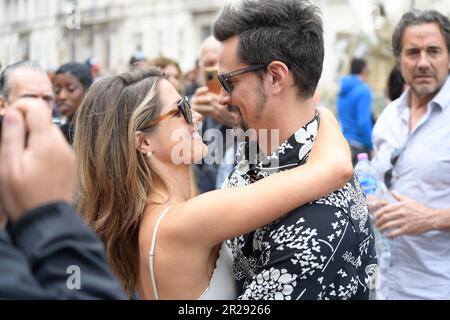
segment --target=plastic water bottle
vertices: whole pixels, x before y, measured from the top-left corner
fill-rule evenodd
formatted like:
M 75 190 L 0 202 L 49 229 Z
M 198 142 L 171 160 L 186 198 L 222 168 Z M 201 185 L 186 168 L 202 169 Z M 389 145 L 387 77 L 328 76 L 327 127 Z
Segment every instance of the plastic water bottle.
M 389 200 L 385 198 L 386 189 L 383 183 L 379 181 L 377 173 L 370 163 L 368 154 L 363 153 L 358 155 L 358 161 L 354 169 L 363 191 L 366 196 L 368 205 L 370 209 L 370 216 L 373 223 L 373 215 L 380 207 L 380 200 Z M 375 238 L 376 243 L 375 244 L 378 256 L 382 261 L 390 257 L 390 246 L 388 238 L 382 233 L 378 229 L 374 228 Z

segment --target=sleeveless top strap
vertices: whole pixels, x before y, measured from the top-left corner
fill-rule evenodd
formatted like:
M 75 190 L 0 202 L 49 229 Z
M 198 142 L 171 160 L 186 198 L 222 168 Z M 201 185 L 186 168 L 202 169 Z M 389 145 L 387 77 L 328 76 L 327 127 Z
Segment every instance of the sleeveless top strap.
M 157 286 L 156 280 L 154 272 L 154 255 L 156 239 L 157 234 L 159 226 L 162 220 L 166 214 L 167 214 L 171 207 L 169 207 L 165 209 L 165 210 L 161 215 L 156 223 L 152 238 L 151 247 L 149 254 L 150 264 L 149 262 L 150 268 L 150 273 L 153 286 L 154 295 L 156 300 L 159 300 L 159 296 Z

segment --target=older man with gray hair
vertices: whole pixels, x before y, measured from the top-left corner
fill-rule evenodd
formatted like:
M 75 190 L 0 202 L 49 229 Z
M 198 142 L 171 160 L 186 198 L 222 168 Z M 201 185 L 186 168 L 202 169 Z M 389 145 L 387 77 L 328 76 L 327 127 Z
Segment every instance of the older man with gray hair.
M 376 225 L 381 231 L 386 232 L 390 240 L 391 256 L 381 261 L 381 286 L 377 297 L 381 299 L 450 299 L 450 293 L 450 153 L 450 81 L 449 77 L 450 59 L 450 20 L 437 11 L 420 11 L 414 10 L 403 15 L 395 30 L 393 38 L 393 50 L 408 88 L 402 96 L 388 105 L 379 118 L 373 132 L 373 140 L 376 156 L 373 161 L 374 166 L 398 202 L 387 205 L 375 213 Z
M 12 104 L 20 98 L 35 98 L 42 99 L 50 108 L 54 97 L 52 85 L 45 70 L 35 61 L 21 61 L 6 67 L 0 77 L 0 108 L 5 108 Z

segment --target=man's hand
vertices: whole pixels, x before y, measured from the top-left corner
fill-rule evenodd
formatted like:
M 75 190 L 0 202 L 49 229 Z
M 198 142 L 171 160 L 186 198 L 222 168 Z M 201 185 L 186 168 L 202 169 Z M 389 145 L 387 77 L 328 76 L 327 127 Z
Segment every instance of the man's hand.
M 375 212 L 374 216 L 376 221 L 375 225 L 381 232 L 388 230 L 387 236 L 390 238 L 394 238 L 403 235 L 421 234 L 435 229 L 436 210 L 428 208 L 421 204 L 411 199 L 393 192 L 392 194 L 399 202 L 394 204 L 388 205 Z
M 50 111 L 44 103 L 36 99 L 19 99 L 6 112 L 4 120 L 0 148 L 0 201 L 4 212 L 13 223 L 19 220 L 27 211 L 46 204 L 56 202 L 72 202 L 75 191 L 75 159 L 73 151 L 58 128 L 52 124 Z
M 369 211 L 369 212 L 374 214 L 375 213 L 382 208 L 388 205 L 389 204 L 387 200 L 374 196 L 368 195 L 366 201 L 367 199 L 367 203 Z
M 194 110 L 198 112 L 204 116 L 210 116 L 216 121 L 224 125 L 229 128 L 233 128 L 234 124 L 234 115 L 228 111 L 226 106 L 219 104 L 219 95 L 208 91 L 208 87 L 202 87 L 197 89 L 194 95 L 191 100 L 191 103 Z

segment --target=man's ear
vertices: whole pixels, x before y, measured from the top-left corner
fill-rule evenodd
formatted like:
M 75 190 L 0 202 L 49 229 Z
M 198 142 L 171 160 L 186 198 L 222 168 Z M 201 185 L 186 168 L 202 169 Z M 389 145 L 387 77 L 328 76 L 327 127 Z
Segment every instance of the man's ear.
M 135 134 L 135 148 L 144 155 L 146 155 L 150 152 L 154 152 L 151 144 L 151 140 L 149 137 L 149 135 L 141 131 L 137 131 Z
M 272 61 L 267 68 L 268 72 L 270 75 L 270 81 L 271 81 L 270 85 L 273 91 L 274 94 L 278 93 L 287 85 L 291 86 L 290 79 L 289 75 L 290 75 L 288 66 L 282 62 L 278 61 Z

